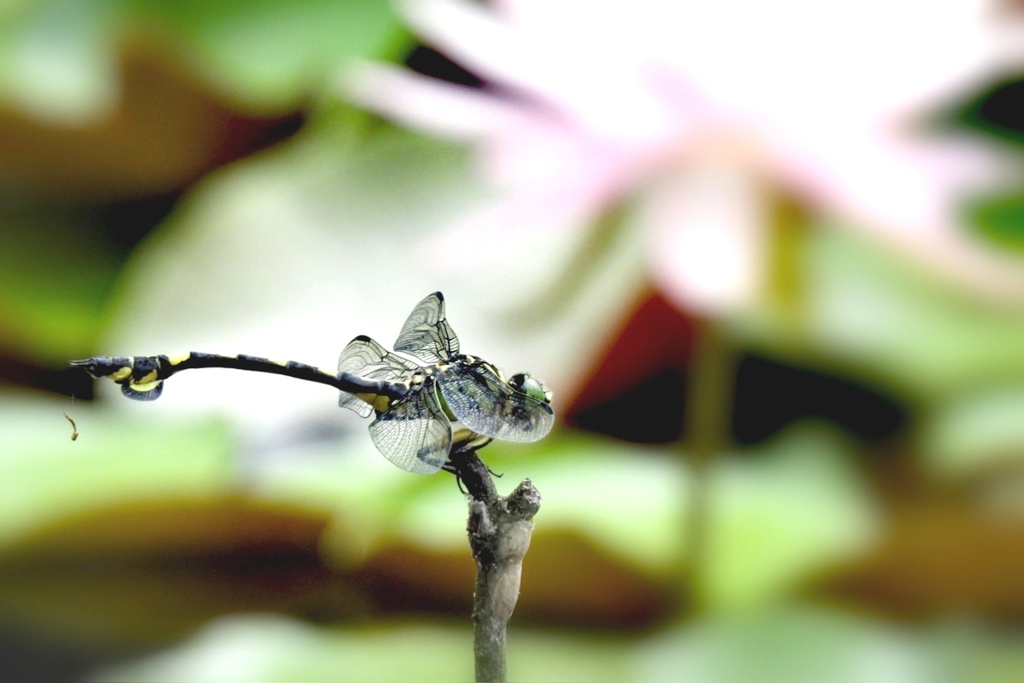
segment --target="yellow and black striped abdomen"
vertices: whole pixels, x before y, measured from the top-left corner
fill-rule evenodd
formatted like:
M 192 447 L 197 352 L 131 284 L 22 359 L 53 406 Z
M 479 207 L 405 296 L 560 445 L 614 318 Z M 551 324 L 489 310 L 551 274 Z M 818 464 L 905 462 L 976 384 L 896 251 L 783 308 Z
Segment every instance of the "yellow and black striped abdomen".
M 81 367 L 98 379 L 105 377 L 119 384 L 124 395 L 135 400 L 154 400 L 160 396 L 163 390 L 163 381 L 178 372 L 189 369 L 204 368 L 221 368 L 247 370 L 287 376 L 340 388 L 347 391 L 353 391 L 352 382 L 346 384 L 336 375 L 307 364 L 291 361 L 278 361 L 260 357 L 241 354 L 233 356 L 195 352 L 173 356 L 163 355 L 144 357 L 98 357 L 70 362 L 73 366 Z M 391 390 L 400 389 L 400 385 L 390 384 Z M 358 385 L 354 388 L 362 389 L 364 385 Z

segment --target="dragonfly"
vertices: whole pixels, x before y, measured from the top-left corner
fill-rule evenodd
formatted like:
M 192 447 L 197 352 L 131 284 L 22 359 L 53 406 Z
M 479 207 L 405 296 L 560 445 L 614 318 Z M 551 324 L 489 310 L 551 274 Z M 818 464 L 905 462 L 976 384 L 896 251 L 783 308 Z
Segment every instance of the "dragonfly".
M 527 373 L 517 373 L 506 379 L 497 367 L 478 357 L 460 353 L 459 340 L 446 319 L 443 294 L 435 292 L 419 302 L 405 323 L 391 353 L 370 337 L 360 336 L 351 341 L 341 354 L 338 366 L 339 375 L 349 374 L 380 381 L 405 381 L 410 388 L 405 396 L 376 406 L 377 396 L 342 393 L 338 404 L 366 417 L 374 410 L 377 418 L 369 426 L 371 438 L 380 452 L 397 466 L 414 472 L 431 473 L 444 466 L 452 446 L 480 448 L 492 439 L 516 442 L 532 442 L 544 437 L 550 430 L 554 421 L 550 392 L 544 384 Z
M 297 361 L 278 361 L 251 355 L 229 356 L 196 352 L 176 356 L 98 357 L 70 362 L 98 378 L 106 377 L 119 384 L 124 395 L 135 400 L 151 401 L 161 397 L 165 380 L 180 371 L 199 368 L 229 368 L 277 374 L 333 386 L 340 391 L 339 405 L 364 417 L 375 416 L 368 429 L 375 447 L 394 465 L 413 473 L 430 474 L 444 468 L 453 449 L 479 449 L 494 439 L 515 442 L 534 442 L 546 436 L 554 424 L 551 391 L 539 380 L 523 372 L 506 377 L 496 366 L 478 357 L 460 353 L 460 342 L 446 318 L 444 296 L 436 291 L 419 302 L 403 326 L 392 352 L 366 335 L 357 336 L 341 351 L 336 374 Z

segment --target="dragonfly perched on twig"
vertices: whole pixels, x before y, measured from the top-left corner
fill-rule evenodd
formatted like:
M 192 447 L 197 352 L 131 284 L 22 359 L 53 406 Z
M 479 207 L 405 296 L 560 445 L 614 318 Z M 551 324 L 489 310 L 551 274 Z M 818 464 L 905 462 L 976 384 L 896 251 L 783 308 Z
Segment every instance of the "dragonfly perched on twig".
M 460 353 L 459 341 L 445 317 L 444 299 L 439 291 L 421 300 L 406 321 L 391 353 L 369 337 L 356 337 L 342 352 L 338 366 L 339 374 L 349 373 L 374 380 L 408 382 L 410 389 L 406 396 L 375 405 L 375 397 L 342 393 L 339 404 L 367 417 L 375 409 L 378 415 L 369 428 L 374 444 L 387 458 L 400 467 L 415 472 L 433 472 L 443 466 L 453 445 L 480 447 L 491 439 L 519 442 L 535 441 L 546 435 L 552 426 L 554 418 L 550 405 L 551 394 L 541 382 L 522 372 L 506 379 L 496 367 L 480 358 Z M 453 436 L 452 422 L 462 423 Z M 398 354 L 408 354 L 414 361 Z
M 229 368 L 271 373 L 326 384 L 341 390 L 339 405 L 353 410 L 364 417 L 377 413 L 368 430 L 379 451 L 399 468 L 418 473 L 433 473 L 444 467 L 453 448 L 478 449 L 493 439 L 528 443 L 544 437 L 555 422 L 550 393 L 543 383 L 524 372 L 506 378 L 497 367 L 480 358 L 461 353 L 458 339 L 446 319 L 443 294 L 436 292 L 421 300 L 405 323 L 391 353 L 368 336 L 358 336 L 343 349 L 336 374 L 294 361 L 276 361 L 249 355 L 226 356 L 194 352 L 178 356 L 120 357 L 98 357 L 70 362 L 97 377 L 107 377 L 119 384 L 125 396 L 137 400 L 154 400 L 162 394 L 164 380 L 182 370 L 208 367 Z

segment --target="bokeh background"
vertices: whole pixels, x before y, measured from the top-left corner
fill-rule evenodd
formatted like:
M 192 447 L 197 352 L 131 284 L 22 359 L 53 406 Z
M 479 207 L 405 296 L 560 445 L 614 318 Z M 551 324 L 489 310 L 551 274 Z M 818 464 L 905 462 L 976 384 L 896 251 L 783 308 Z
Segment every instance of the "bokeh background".
M 347 340 L 366 333 L 389 345 L 417 300 L 441 289 L 464 350 L 542 378 L 555 393 L 558 428 L 536 445 L 493 444 L 482 452 L 507 489 L 529 476 L 544 496 L 508 642 L 511 679 L 547 681 L 1011 681 L 1024 674 L 1020 629 L 1024 606 L 1024 70 L 1019 2 L 601 2 L 305 0 L 6 0 L 0 7 L 0 663 L 10 680 L 197 681 L 469 680 L 473 565 L 464 536 L 466 504 L 449 474 L 422 477 L 399 471 L 375 452 L 360 418 L 339 409 L 331 389 L 284 378 L 210 369 L 174 377 L 157 403 L 137 403 L 67 367 L 69 358 L 203 351 L 291 358 L 330 369 Z

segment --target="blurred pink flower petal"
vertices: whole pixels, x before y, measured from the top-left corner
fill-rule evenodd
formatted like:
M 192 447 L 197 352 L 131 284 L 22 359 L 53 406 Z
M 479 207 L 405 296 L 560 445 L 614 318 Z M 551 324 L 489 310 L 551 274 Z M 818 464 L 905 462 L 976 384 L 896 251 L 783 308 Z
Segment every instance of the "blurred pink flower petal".
M 351 93 L 361 100 L 372 101 L 379 110 L 390 112 L 402 111 L 405 122 L 431 134 L 458 139 L 474 139 L 502 134 L 515 120 L 524 118 L 516 109 L 507 106 L 482 92 L 440 81 L 392 66 L 375 64 L 365 64 L 354 70 L 347 82 Z
M 706 314 L 735 309 L 746 303 L 747 296 L 758 285 L 762 271 L 764 231 L 760 228 L 765 213 L 763 189 L 746 169 L 708 163 L 698 166 L 689 165 L 659 176 L 655 185 L 646 191 L 644 206 L 640 209 L 641 219 L 651 238 L 649 260 L 655 280 L 676 305 L 689 310 Z
M 639 0 L 631 3 L 576 0 L 499 0 L 492 8 L 465 0 L 406 0 L 402 8 L 422 38 L 496 87 L 479 91 L 377 66 L 362 73 L 351 88 L 357 99 L 379 112 L 433 133 L 475 142 L 482 168 L 498 194 L 445 240 L 448 264 L 466 264 L 452 249 L 471 235 L 476 242 L 517 236 L 500 258 L 527 258 L 552 231 L 576 229 L 626 197 L 641 196 L 641 221 L 651 242 L 649 262 L 656 277 L 680 305 L 707 312 L 733 309 L 750 300 L 760 285 L 762 233 L 769 219 L 757 195 L 780 188 L 800 196 L 814 209 L 864 229 L 962 281 L 1004 294 L 1024 291 L 1024 268 L 971 238 L 957 221 L 957 202 L 972 188 L 1011 176 L 997 155 L 985 148 L 909 132 L 911 117 L 980 85 L 1018 52 L 996 40 L 990 3 L 979 0 L 869 0 L 848 5 L 805 0 L 718 2 Z

